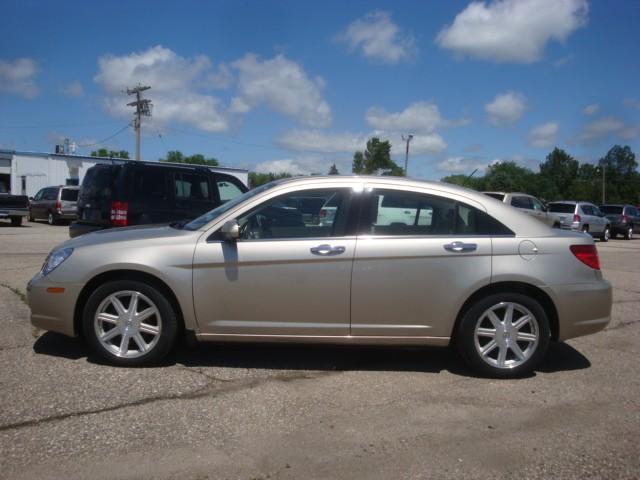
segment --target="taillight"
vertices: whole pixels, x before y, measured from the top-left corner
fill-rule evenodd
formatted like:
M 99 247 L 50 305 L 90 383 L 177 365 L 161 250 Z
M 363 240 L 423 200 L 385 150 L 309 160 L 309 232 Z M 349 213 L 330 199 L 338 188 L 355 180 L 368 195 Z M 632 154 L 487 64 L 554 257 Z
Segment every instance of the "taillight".
M 571 245 L 570 249 L 576 258 L 586 265 L 596 270 L 600 270 L 600 267 L 598 253 L 595 245 Z
M 62 201 L 58 200 L 56 202 L 56 210 L 59 212 L 57 213 L 61 213 L 61 202 Z
M 627 223 L 628 221 L 628 217 L 625 215 L 623 215 L 622 218 L 622 223 Z
M 579 214 L 574 214 L 573 218 L 573 222 L 575 222 L 580 223 L 581 222 L 581 218 Z
M 327 211 L 325 209 L 321 209 L 319 213 L 319 217 L 321 218 L 325 218 L 327 214 Z
M 128 202 L 113 201 L 111 205 L 110 219 L 113 226 L 128 226 L 128 221 L 127 217 L 128 215 Z

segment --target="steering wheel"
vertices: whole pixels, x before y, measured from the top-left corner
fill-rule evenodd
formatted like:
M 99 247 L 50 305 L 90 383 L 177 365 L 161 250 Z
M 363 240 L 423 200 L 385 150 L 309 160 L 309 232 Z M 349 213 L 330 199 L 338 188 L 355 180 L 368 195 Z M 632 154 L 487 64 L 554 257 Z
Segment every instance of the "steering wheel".
M 258 239 L 265 238 L 270 236 L 270 231 L 266 217 L 260 214 L 254 214 L 248 218 L 245 224 L 240 227 L 240 237 L 244 239 Z

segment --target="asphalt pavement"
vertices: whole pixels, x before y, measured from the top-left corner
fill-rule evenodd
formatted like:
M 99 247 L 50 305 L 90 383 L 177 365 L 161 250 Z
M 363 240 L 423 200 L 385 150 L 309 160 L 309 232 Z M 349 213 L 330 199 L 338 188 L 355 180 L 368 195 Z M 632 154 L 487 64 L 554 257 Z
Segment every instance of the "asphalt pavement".
M 109 367 L 92 358 L 80 340 L 32 330 L 24 298 L 26 282 L 37 272 L 50 249 L 67 238 L 67 227 L 28 222 L 18 229 L 0 221 L 0 428 L 0 478 L 121 479 L 277 479 L 576 478 L 640 478 L 640 377 L 637 366 L 640 350 L 640 240 L 597 242 L 604 274 L 614 285 L 613 322 L 601 333 L 553 345 L 545 362 L 529 378 L 507 381 L 476 378 L 451 350 L 313 346 L 225 345 L 204 344 L 193 348 L 179 347 L 160 367 L 129 369 Z

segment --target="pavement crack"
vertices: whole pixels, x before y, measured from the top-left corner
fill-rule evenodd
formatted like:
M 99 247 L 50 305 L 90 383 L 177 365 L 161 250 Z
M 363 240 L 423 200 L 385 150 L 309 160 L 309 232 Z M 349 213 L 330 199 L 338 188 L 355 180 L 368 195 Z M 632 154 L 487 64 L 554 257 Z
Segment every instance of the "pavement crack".
M 606 329 L 609 330 L 614 330 L 630 326 L 636 324 L 640 323 L 640 319 L 636 319 L 638 320 L 634 320 L 626 322 L 622 322 L 608 328 Z
M 27 298 L 25 293 L 19 289 L 11 286 L 7 284 L 0 282 L 0 286 L 5 288 L 7 289 L 19 297 L 21 301 L 25 304 L 27 304 Z

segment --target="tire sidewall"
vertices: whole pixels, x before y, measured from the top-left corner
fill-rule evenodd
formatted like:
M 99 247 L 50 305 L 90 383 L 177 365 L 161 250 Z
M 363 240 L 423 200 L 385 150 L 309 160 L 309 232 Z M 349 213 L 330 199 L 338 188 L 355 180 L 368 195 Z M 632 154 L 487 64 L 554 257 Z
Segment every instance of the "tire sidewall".
M 500 293 L 490 295 L 479 300 L 472 305 L 462 317 L 457 330 L 455 340 L 459 351 L 468 364 L 481 375 L 494 378 L 517 378 L 530 374 L 539 362 L 544 358 L 550 342 L 550 330 L 548 316 L 538 301 L 529 296 L 518 293 Z M 509 369 L 500 369 L 487 364 L 476 350 L 474 335 L 476 324 L 481 315 L 488 309 L 501 302 L 511 302 L 519 304 L 528 309 L 536 318 L 540 335 L 537 348 L 533 355 L 523 364 L 517 367 Z
M 174 309 L 162 293 L 154 287 L 138 281 L 128 280 L 118 280 L 105 283 L 96 289 L 88 299 L 83 310 L 83 333 L 92 351 L 102 359 L 112 364 L 122 366 L 144 366 L 156 363 L 168 353 L 174 345 L 177 332 L 177 319 Z M 137 358 L 122 358 L 116 356 L 104 348 L 97 337 L 93 323 L 95 314 L 101 302 L 110 294 L 124 290 L 131 290 L 140 292 L 149 298 L 157 307 L 161 317 L 162 327 L 159 340 L 149 352 Z

